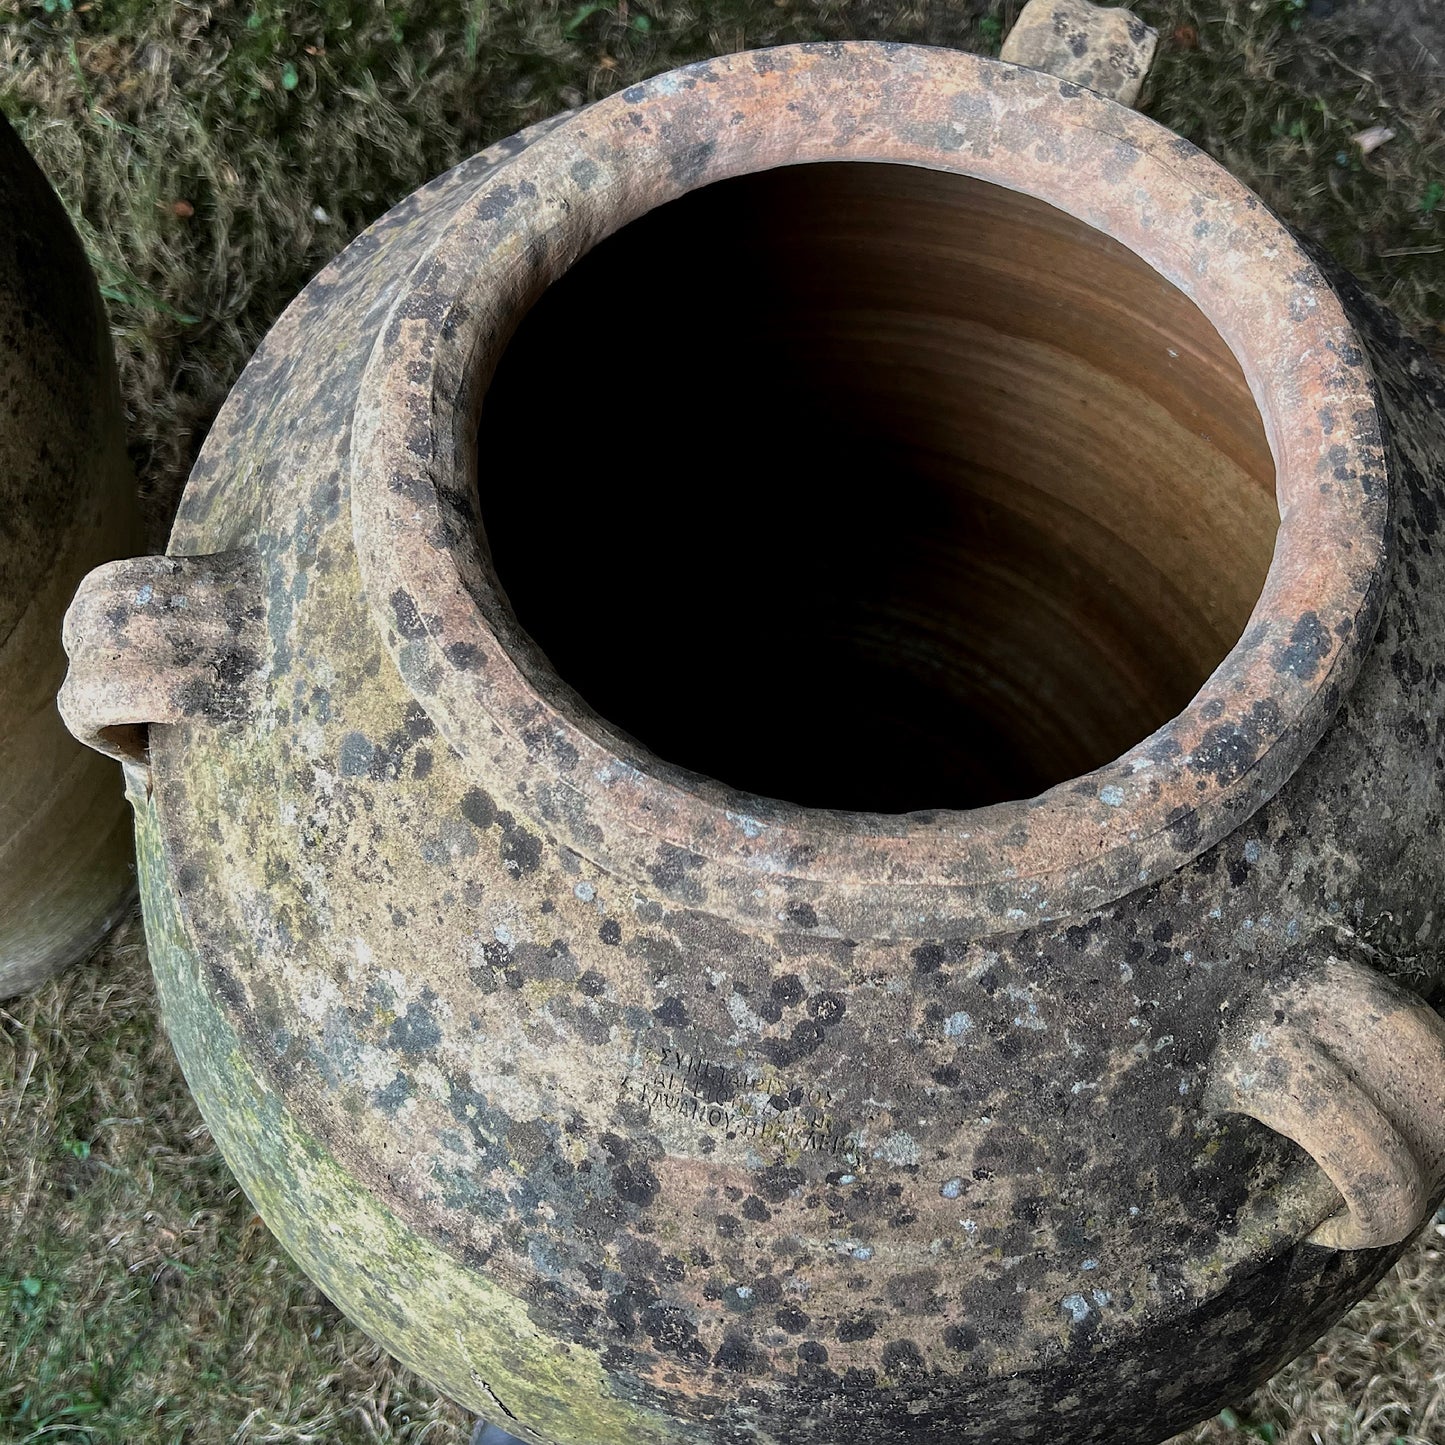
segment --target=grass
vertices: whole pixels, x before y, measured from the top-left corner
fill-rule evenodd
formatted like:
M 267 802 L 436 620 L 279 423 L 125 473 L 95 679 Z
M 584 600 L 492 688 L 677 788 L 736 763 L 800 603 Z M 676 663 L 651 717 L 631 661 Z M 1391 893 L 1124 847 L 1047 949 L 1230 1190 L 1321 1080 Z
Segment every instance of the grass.
M 198 444 L 241 365 L 282 306 L 353 233 L 420 182 L 496 137 L 674 64 L 742 46 L 841 36 L 901 39 L 995 51 L 1018 6 L 1002 0 L 432 0 L 150 4 L 138 0 L 0 0 L 0 99 L 77 217 L 110 307 L 152 543 L 159 545 Z M 139 925 L 132 920 L 92 962 L 0 1011 L 0 1442 L 460 1442 L 470 1422 L 348 1325 L 276 1247 L 217 1155 L 156 1023 Z M 1424 342 L 1445 351 L 1445 85 L 1418 85 L 1402 63 L 1372 53 L 1357 8 L 1320 20 L 1294 0 L 1142 0 L 1137 7 L 1166 37 L 1143 107 L 1204 146 L 1357 272 Z M 1431 1230 L 1368 1302 L 1264 1390 L 1180 1441 L 1420 1445 L 1445 1439 L 1445 1240 Z M 1396 137 L 1366 157 L 1351 137 L 1381 123 Z

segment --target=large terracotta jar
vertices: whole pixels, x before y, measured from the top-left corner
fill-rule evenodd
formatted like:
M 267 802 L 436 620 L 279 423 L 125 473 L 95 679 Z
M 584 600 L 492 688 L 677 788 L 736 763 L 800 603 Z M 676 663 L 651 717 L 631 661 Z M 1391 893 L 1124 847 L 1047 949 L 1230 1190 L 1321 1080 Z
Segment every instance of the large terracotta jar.
M 35 984 L 92 948 L 119 918 L 135 893 L 129 815 L 114 768 L 75 742 L 63 726 L 54 702 L 67 666 L 60 635 L 62 615 L 81 578 L 101 561 L 133 551 L 141 542 L 134 484 L 124 446 L 122 411 L 106 314 L 80 242 L 56 196 L 10 126 L 0 116 L 0 710 L 0 1000 Z
M 824 44 L 734 56 L 660 77 L 487 152 L 408 198 L 315 278 L 262 345 L 223 411 L 187 489 L 168 555 L 104 568 L 85 583 L 69 617 L 71 726 L 124 760 L 137 813 L 148 931 L 166 1024 L 215 1138 L 269 1226 L 351 1317 L 439 1387 L 527 1440 L 570 1442 L 1150 1442 L 1207 1413 L 1297 1352 L 1384 1272 L 1441 1186 L 1443 1027 L 1422 998 L 1441 982 L 1442 387 L 1416 350 L 1210 159 L 1143 117 L 1047 75 L 953 52 Z

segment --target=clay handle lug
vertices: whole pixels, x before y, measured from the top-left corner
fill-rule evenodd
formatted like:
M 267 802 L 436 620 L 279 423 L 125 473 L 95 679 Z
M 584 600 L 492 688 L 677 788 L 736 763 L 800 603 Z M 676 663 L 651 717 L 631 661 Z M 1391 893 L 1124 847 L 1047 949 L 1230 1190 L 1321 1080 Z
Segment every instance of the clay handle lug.
M 1384 1247 L 1404 1242 L 1424 1221 L 1445 1178 L 1445 1022 L 1422 1000 L 1365 965 L 1331 956 L 1308 974 L 1272 992 L 1249 1017 L 1234 1024 L 1217 1046 L 1204 1096 L 1205 1107 L 1215 1114 L 1243 1114 L 1290 1138 L 1310 1154 L 1340 1194 L 1345 1206 L 1309 1235 L 1310 1242 L 1339 1250 Z
M 1063 81 L 1083 86 L 1127 106 L 1134 107 L 1157 48 L 1159 34 L 1126 8 L 1093 4 L 1088 0 L 1029 0 L 999 51 L 1001 60 L 1048 72 Z
M 255 701 L 262 668 L 264 615 L 257 554 L 248 549 L 197 557 L 153 556 L 114 562 L 95 569 L 84 579 L 64 618 L 63 642 L 71 664 L 57 701 L 66 726 L 84 744 L 126 763 L 148 764 L 149 726 L 201 717 L 216 722 L 236 721 L 249 715 Z

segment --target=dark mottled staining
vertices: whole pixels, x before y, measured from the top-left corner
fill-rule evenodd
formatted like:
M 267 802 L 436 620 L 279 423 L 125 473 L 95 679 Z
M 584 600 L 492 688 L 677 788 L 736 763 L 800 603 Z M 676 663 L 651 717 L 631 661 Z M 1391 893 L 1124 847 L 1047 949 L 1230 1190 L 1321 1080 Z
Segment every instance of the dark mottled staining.
M 489 795 L 479 788 L 472 788 L 463 797 L 460 804 L 460 810 L 464 818 L 480 830 L 485 830 L 495 823 L 497 816 L 496 807 Z
M 1401 648 L 1397 648 L 1391 655 L 1390 664 L 1393 674 L 1401 684 L 1410 687 L 1419 687 L 1426 675 L 1424 666 L 1419 659 Z
M 605 944 L 612 946 L 620 944 L 622 936 L 620 924 L 616 919 L 609 918 L 604 921 L 599 928 L 598 935 L 601 941 Z
M 803 1001 L 806 995 L 802 984 L 796 975 L 787 974 L 773 980 L 770 987 L 770 996 L 775 1002 L 784 1007 L 794 1007 Z
M 748 1338 L 740 1333 L 730 1331 L 725 1334 L 722 1344 L 713 1359 L 714 1365 L 734 1373 L 749 1375 L 762 1375 L 768 1373 L 766 1357 L 756 1349 Z
M 807 930 L 815 929 L 818 925 L 819 920 L 814 908 L 811 904 L 801 901 L 796 901 L 787 905 L 786 914 L 789 921 L 798 927 Z
M 783 1203 L 795 1190 L 801 1189 L 804 1182 L 803 1173 L 798 1168 L 776 1163 L 759 1171 L 756 1177 L 759 1192 L 764 1199 L 773 1204 Z
M 772 1218 L 771 1212 L 765 1203 L 756 1195 L 750 1195 L 742 1205 L 741 1212 L 745 1218 L 755 1222 L 765 1222 Z
M 1190 853 L 1197 849 L 1202 835 L 1202 824 L 1198 814 L 1194 809 L 1181 805 L 1171 811 L 1166 826 L 1166 831 L 1172 847 L 1179 852 Z
M 690 143 L 668 153 L 668 167 L 673 179 L 678 185 L 690 187 L 696 184 L 703 174 L 716 148 L 716 141 L 709 140 Z
M 426 629 L 413 598 L 405 590 L 399 589 L 392 594 L 390 601 L 398 633 L 405 639 L 416 639 L 425 635 Z
M 788 1040 L 766 1039 L 760 1043 L 765 1056 L 775 1067 L 784 1068 L 815 1053 L 827 1037 L 819 1021 L 803 1019 L 796 1022 Z
M 687 1025 L 689 1018 L 686 1007 L 681 1000 L 675 997 L 668 997 L 653 1011 L 653 1017 L 661 1024 L 667 1027 L 680 1028 Z
M 656 1293 L 644 1284 L 640 1290 L 637 1282 L 629 1282 L 621 1291 L 608 1299 L 606 1311 L 617 1331 L 625 1338 L 634 1338 L 637 1332 L 636 1311 L 640 1303 L 644 1308 L 655 1300 Z
M 414 700 L 407 705 L 403 720 L 403 728 L 408 737 L 414 741 L 419 741 L 435 737 L 436 728 L 423 707 Z
M 1273 741 L 1279 730 L 1278 705 L 1272 697 L 1256 701 L 1247 717 L 1241 723 L 1223 722 L 1210 727 L 1193 751 L 1189 768 L 1197 774 L 1211 774 L 1219 785 L 1228 785 L 1242 777 L 1255 763 L 1267 744 Z
M 623 1162 L 614 1166 L 612 1173 L 613 1186 L 617 1196 L 629 1203 L 643 1207 L 653 1204 L 661 1188 L 656 1177 L 646 1165 L 641 1163 L 635 1165 L 629 1162 Z
M 809 1002 L 808 1011 L 812 1018 L 821 1026 L 830 1026 L 841 1020 L 846 1010 L 846 1002 L 839 993 L 828 991 L 816 993 Z
M 510 813 L 499 811 L 491 797 L 480 788 L 472 787 L 461 799 L 459 807 L 464 818 L 479 830 L 486 830 L 496 824 L 502 829 L 500 853 L 505 867 L 515 879 L 533 873 L 541 866 L 542 842 L 535 834 L 518 824 Z
M 805 1312 L 795 1307 L 785 1307 L 775 1312 L 774 1321 L 777 1326 L 790 1334 L 801 1334 L 811 1326 L 811 1319 Z M 819 1346 L 814 1347 L 822 1353 L 822 1360 L 826 1362 L 826 1350 Z M 800 1358 L 809 1347 L 805 1343 L 799 1350 Z
M 912 955 L 916 972 L 923 974 L 936 972 L 942 968 L 946 960 L 944 945 L 933 943 L 920 946 L 914 949 Z
M 492 940 L 481 948 L 481 962 L 468 969 L 468 975 L 472 982 L 485 992 L 492 993 L 498 990 L 496 975 L 500 973 L 505 974 L 512 971 L 513 950 L 507 945 L 498 940 Z
M 1015 1213 L 1020 1220 L 1031 1228 L 1037 1228 L 1048 1214 L 1048 1203 L 1044 1197 L 1037 1195 L 1029 1195 L 1018 1199 L 1015 1206 Z
M 606 979 L 594 969 L 588 969 L 577 980 L 577 989 L 588 997 L 596 998 L 606 991 Z
M 932 974 L 940 972 L 948 965 L 960 962 L 966 954 L 966 944 L 960 940 L 947 940 L 920 945 L 912 951 L 915 971 L 920 974 Z
M 1304 613 L 1296 623 L 1288 643 L 1275 654 L 1273 664 L 1277 672 L 1290 674 L 1304 681 L 1312 680 L 1318 672 L 1321 664 L 1331 654 L 1332 636 L 1313 610 Z
M 430 1012 L 423 1004 L 414 1003 L 408 1006 L 406 1013 L 392 1024 L 388 1038 L 389 1046 L 407 1055 L 417 1055 L 434 1048 L 441 1042 L 441 1032 Z
M 443 650 L 443 655 L 454 668 L 464 671 L 478 669 L 484 665 L 485 659 L 477 647 L 469 642 L 458 641 L 447 645 Z
M 708 1361 L 708 1350 L 698 1338 L 694 1323 L 686 1311 L 677 1306 L 653 1305 L 643 1312 L 642 1322 L 655 1348 L 663 1352 L 673 1354 L 685 1360 L 701 1363 Z
M 243 1007 L 246 1000 L 245 990 L 238 980 L 224 969 L 213 962 L 207 962 L 207 973 L 218 995 L 233 1008 Z
M 751 1290 L 745 1286 L 739 1286 L 735 1284 L 727 1287 L 723 1292 L 720 1297 L 726 1308 L 735 1312 L 748 1313 L 754 1306 L 755 1302 Z
M 877 1332 L 877 1324 L 867 1317 L 859 1315 L 843 1320 L 838 1325 L 835 1331 L 836 1338 L 842 1343 L 852 1343 L 872 1338 Z
M 736 1217 L 726 1214 L 719 1214 L 715 1220 L 715 1227 L 718 1234 L 725 1238 L 733 1239 L 742 1237 L 745 1231 L 743 1226 Z
M 346 734 L 341 742 L 339 761 L 339 770 L 342 777 L 364 777 L 369 775 L 375 751 L 374 745 L 360 732 L 353 731 Z
M 760 1274 L 753 1281 L 753 1298 L 762 1305 L 776 1305 L 783 1302 L 783 1282 L 774 1274 Z
M 886 1374 L 898 1377 L 905 1377 L 920 1374 L 924 1369 L 924 1361 L 920 1351 L 914 1341 L 905 1338 L 892 1341 L 884 1347 L 881 1357 L 882 1368 Z
M 534 759 L 548 758 L 564 772 L 573 771 L 579 760 L 579 754 L 575 746 L 567 740 L 557 727 L 536 726 L 526 730 L 521 738 L 528 749 L 529 756 Z
M 482 193 L 484 198 L 476 208 L 476 213 L 479 219 L 490 221 L 503 219 L 527 194 L 527 187 L 518 187 L 503 183 L 490 188 Z
M 498 814 L 503 831 L 501 855 L 504 864 L 513 877 L 521 877 L 535 872 L 541 864 L 541 841 L 536 835 L 516 824 L 509 814 Z
M 827 1347 L 820 1342 L 809 1340 L 799 1345 L 797 1352 L 799 1359 L 810 1365 L 825 1365 L 829 1359 L 829 1353 Z
M 406 1075 L 398 1073 L 388 1085 L 374 1092 L 373 1099 L 377 1107 L 392 1117 L 404 1102 L 413 1095 L 414 1089 Z
M 701 869 L 705 861 L 701 856 L 669 844 L 659 847 L 658 862 L 649 868 L 649 875 L 656 886 L 668 892 L 695 891 L 696 884 L 690 886 L 689 873 Z
M 943 1332 L 944 1343 L 950 1350 L 964 1352 L 973 1350 L 979 1342 L 979 1337 L 975 1329 L 966 1324 L 949 1325 Z

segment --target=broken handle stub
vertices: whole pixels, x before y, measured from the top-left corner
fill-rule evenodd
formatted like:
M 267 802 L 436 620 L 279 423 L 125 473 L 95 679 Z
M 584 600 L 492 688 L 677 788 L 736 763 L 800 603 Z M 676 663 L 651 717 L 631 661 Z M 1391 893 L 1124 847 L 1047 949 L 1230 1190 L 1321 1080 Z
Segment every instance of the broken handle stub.
M 1126 8 L 1093 4 L 1087 0 L 1029 0 L 1001 47 L 1000 59 L 1049 73 L 1131 107 L 1135 104 L 1158 45 L 1158 33 Z
M 246 717 L 253 706 L 260 676 L 264 619 L 256 554 L 248 549 L 197 557 L 153 556 L 114 562 L 95 569 L 84 579 L 64 618 L 63 642 L 71 664 L 57 703 L 68 729 L 84 744 L 124 762 L 148 763 L 148 726 L 198 718 L 224 723 Z
M 1294 1140 L 1315 1160 L 1342 1197 L 1344 1207 L 1314 1229 L 1309 1242 L 1339 1249 L 1384 1247 L 1405 1241 L 1424 1221 L 1445 1178 L 1445 1023 L 1424 1001 L 1365 965 L 1331 956 L 1303 976 L 1269 994 L 1249 1017 L 1231 1026 L 1216 1049 L 1203 1102 L 1212 1113 L 1241 1113 Z

